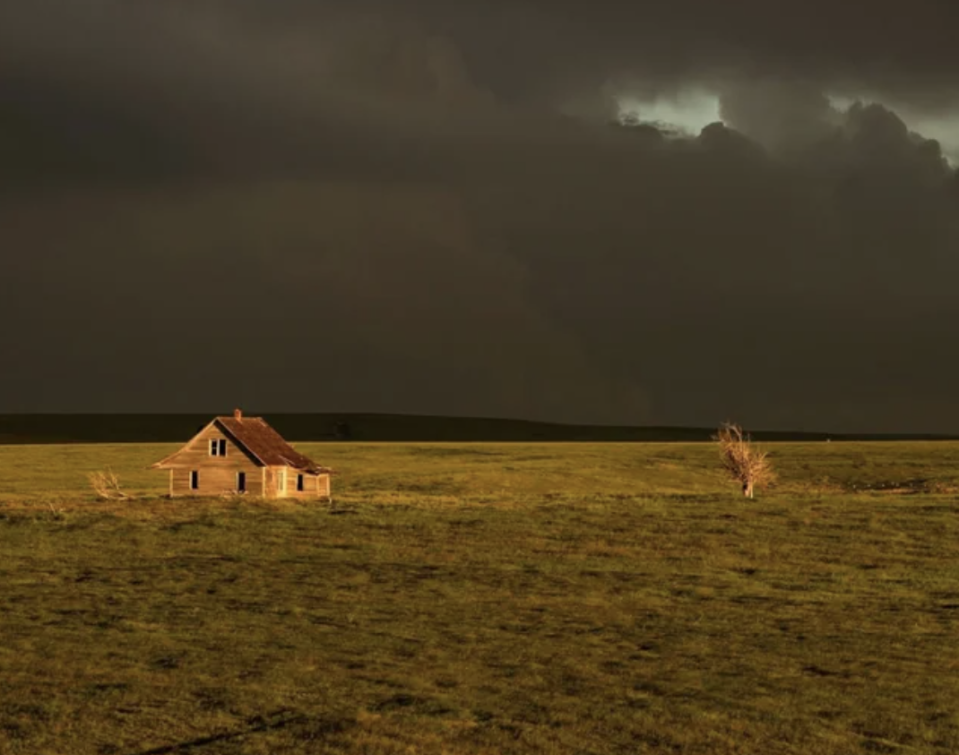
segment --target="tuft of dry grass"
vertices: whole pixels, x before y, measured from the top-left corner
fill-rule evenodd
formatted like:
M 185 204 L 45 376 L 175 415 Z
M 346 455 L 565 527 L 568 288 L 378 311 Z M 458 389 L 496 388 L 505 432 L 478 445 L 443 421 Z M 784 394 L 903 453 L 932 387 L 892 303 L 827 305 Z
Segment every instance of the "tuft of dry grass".
M 99 498 L 105 500 L 122 500 L 130 498 L 121 488 L 118 475 L 111 470 L 107 471 L 98 471 L 90 473 L 88 477 L 90 485 Z
M 718 444 L 722 466 L 729 476 L 742 486 L 743 496 L 753 498 L 755 489 L 766 487 L 775 482 L 777 476 L 769 460 L 767 451 L 761 450 L 754 446 L 750 438 L 739 425 L 726 422 L 714 437 Z

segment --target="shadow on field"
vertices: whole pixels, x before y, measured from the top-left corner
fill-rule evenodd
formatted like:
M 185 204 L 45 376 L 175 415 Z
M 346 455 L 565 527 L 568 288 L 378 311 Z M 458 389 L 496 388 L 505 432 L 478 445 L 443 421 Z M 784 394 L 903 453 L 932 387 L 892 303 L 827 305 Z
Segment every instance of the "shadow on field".
M 198 738 L 174 744 L 161 746 L 136 752 L 132 755 L 175 755 L 206 746 L 243 738 L 253 734 L 270 732 L 293 726 L 302 727 L 302 739 L 316 740 L 322 736 L 342 733 L 354 722 L 341 719 L 330 719 L 316 718 L 284 709 L 261 716 L 254 716 L 247 719 L 245 727 L 232 731 Z

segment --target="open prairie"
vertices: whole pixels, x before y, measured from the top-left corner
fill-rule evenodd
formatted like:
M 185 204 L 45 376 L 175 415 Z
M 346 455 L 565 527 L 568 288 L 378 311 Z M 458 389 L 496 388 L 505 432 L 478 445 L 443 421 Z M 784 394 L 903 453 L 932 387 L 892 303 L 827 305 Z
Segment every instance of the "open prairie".
M 489 753 L 742 755 L 746 754 L 959 753 L 959 443 L 840 443 L 770 444 L 781 477 L 778 487 L 748 502 L 720 475 L 715 449 L 707 444 L 297 444 L 298 449 L 335 468 L 333 505 L 227 499 L 167 500 L 165 474 L 145 469 L 176 445 L 0 446 L 0 754 L 110 755 L 318 753 L 413 754 Z M 111 467 L 134 497 L 120 502 L 96 501 L 85 474 Z

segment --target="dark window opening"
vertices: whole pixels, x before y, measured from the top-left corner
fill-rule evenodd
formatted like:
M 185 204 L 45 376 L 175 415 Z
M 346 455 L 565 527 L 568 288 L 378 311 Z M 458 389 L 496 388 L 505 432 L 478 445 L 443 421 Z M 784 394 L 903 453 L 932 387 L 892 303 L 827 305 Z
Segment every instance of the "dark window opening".
M 210 456 L 218 456 L 218 441 L 215 439 L 210 439 Z
M 190 488 L 193 490 L 197 490 L 199 487 L 199 471 L 191 471 L 190 476 Z
M 297 491 L 304 492 L 304 475 L 300 474 L 297 477 Z
M 242 492 L 246 491 L 246 472 L 237 472 L 237 491 Z
M 219 439 L 219 455 L 223 457 L 227 456 L 227 448 L 226 439 Z

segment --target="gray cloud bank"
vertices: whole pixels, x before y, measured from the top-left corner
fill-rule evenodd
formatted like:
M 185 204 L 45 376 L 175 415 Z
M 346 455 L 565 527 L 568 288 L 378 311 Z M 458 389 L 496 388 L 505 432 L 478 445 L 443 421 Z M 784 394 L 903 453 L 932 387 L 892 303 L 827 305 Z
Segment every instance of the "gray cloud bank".
M 959 305 L 953 291 L 959 267 L 959 181 L 937 143 L 911 131 L 896 108 L 944 119 L 956 106 L 956 61 L 945 30 L 958 13 L 948 4 L 912 3 L 910 38 L 879 3 L 861 15 L 816 2 L 770 11 L 768 2 L 607 5 L 407 3 L 401 13 L 372 3 L 242 2 L 143 3 L 38 1 L 0 13 L 0 410 L 218 410 L 237 404 L 268 411 L 353 410 L 500 415 L 583 422 L 709 424 L 730 417 L 762 427 L 956 431 L 959 407 L 952 399 L 959 367 L 950 345 Z M 717 93 L 723 120 L 687 138 L 671 138 L 649 125 L 612 123 L 616 95 L 667 95 L 695 86 Z M 874 102 L 837 110 L 826 95 L 860 92 Z

